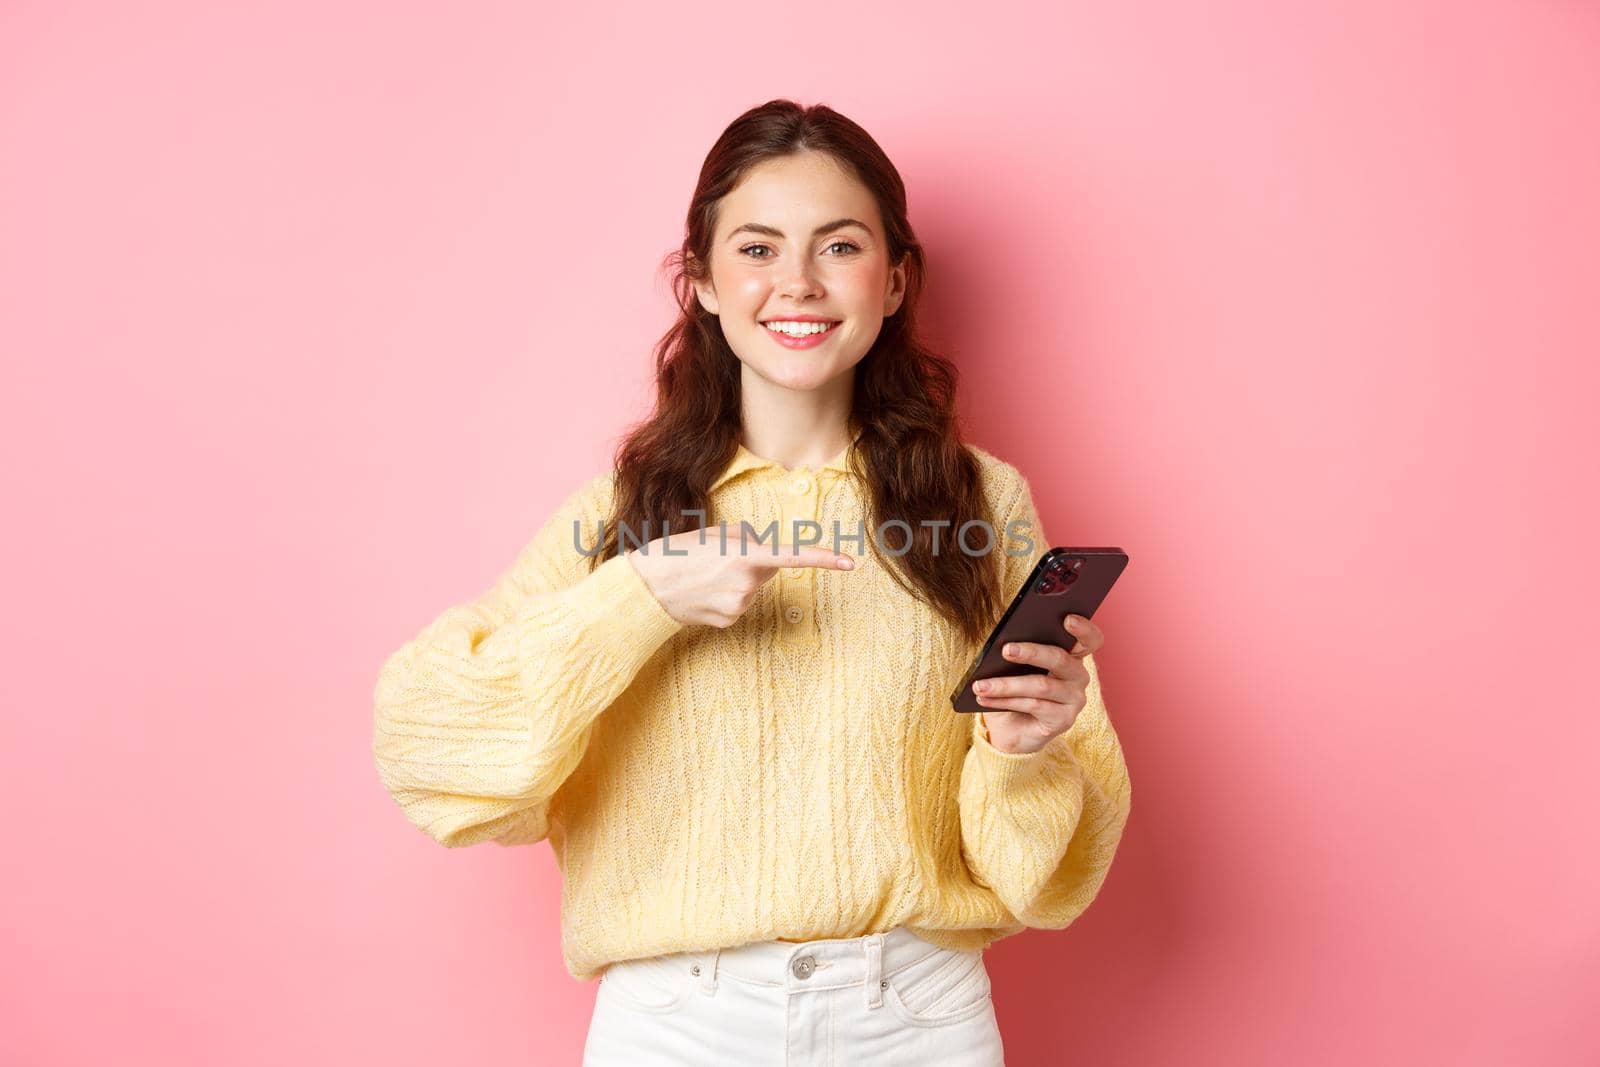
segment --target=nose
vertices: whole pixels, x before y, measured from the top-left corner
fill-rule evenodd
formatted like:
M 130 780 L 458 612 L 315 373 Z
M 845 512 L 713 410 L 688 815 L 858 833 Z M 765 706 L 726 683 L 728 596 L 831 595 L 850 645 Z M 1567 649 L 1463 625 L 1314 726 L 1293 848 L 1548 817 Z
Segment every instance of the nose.
M 777 282 L 778 292 L 794 297 L 822 295 L 815 264 L 807 257 L 795 257 Z

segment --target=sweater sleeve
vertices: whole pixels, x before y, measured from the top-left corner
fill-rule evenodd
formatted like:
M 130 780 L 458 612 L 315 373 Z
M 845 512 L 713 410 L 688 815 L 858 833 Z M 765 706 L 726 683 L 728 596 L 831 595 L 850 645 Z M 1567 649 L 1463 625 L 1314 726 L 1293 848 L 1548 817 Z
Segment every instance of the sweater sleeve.
M 1105 707 L 1094 655 L 1083 657 L 1090 679 L 1086 691 L 1087 702 L 1068 730 L 1034 753 L 1004 753 L 989 743 L 981 713 L 973 715 L 972 739 L 962 767 L 958 795 L 963 854 L 978 883 L 988 886 L 1022 925 L 1058 930 L 1072 923 L 1093 901 L 1106 877 L 1130 811 L 1131 785 L 1120 744 Z M 1050 545 L 1040 525 L 1028 483 L 1019 473 L 1006 516 L 1035 542 L 1032 553 L 1001 557 L 1007 604 Z
M 447 608 L 381 664 L 374 695 L 373 753 L 380 779 L 410 822 L 447 848 L 493 841 L 503 845 L 532 844 L 547 837 L 549 801 L 583 757 L 594 720 L 625 690 L 652 655 L 683 626 L 663 608 L 625 554 L 614 555 L 593 570 L 577 545 L 594 546 L 600 522 L 609 520 L 609 472 L 571 493 L 489 590 L 470 602 Z

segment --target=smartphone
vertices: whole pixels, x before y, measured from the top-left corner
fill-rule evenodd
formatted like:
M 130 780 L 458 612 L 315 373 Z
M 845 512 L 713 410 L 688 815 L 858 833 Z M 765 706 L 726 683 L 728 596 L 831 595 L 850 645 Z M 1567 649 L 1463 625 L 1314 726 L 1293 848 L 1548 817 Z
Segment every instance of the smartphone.
M 952 707 L 958 712 L 979 712 L 987 710 L 975 700 L 972 683 L 989 677 L 1045 673 L 1046 667 L 1007 660 L 1000 652 L 1010 641 L 1052 644 L 1070 649 L 1078 642 L 1062 625 L 1068 613 L 1091 619 L 1128 563 L 1128 554 L 1118 547 L 1053 547 L 1040 558 L 951 695 Z

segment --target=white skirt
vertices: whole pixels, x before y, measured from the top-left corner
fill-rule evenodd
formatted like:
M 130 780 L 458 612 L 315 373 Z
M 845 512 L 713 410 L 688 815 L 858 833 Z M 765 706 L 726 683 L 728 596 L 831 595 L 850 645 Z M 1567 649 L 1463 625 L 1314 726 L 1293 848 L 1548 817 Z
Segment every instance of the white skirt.
M 584 1067 L 642 1067 L 737 1064 L 746 1067 L 830 1067 L 834 1065 L 1003 1067 L 1003 1048 L 982 951 L 960 952 L 939 947 L 901 926 L 885 932 L 851 939 L 826 939 L 800 943 L 772 940 L 715 950 L 677 953 L 614 963 L 602 973 L 582 1060 Z

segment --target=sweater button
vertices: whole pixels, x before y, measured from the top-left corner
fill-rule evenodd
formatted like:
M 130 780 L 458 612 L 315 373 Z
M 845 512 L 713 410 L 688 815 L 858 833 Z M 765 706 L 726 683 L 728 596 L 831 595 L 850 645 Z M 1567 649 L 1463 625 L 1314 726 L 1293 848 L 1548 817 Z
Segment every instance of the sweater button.
M 815 968 L 815 962 L 812 956 L 808 955 L 796 959 L 792 966 L 792 973 L 797 977 L 803 979 L 808 978 L 813 972 Z
M 792 624 L 798 624 L 802 619 L 804 614 L 803 609 L 797 606 L 790 606 L 785 611 L 785 618 Z

